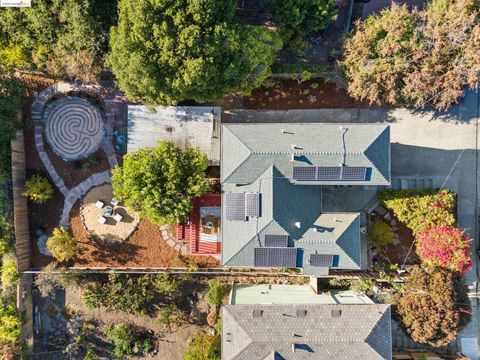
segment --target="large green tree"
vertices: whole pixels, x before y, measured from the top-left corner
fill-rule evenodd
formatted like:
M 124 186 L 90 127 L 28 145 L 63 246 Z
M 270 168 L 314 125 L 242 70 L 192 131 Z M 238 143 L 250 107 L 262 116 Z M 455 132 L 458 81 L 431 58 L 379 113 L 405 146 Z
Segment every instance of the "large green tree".
M 274 21 L 278 23 L 286 39 L 302 38 L 313 31 L 318 31 L 324 29 L 332 18 L 336 13 L 336 0 L 270 0 L 269 2 L 274 12 Z
M 145 217 L 155 224 L 168 224 L 186 220 L 192 208 L 192 199 L 206 193 L 210 188 L 209 180 L 206 178 L 205 171 L 208 165 L 207 157 L 195 148 L 183 150 L 175 146 L 174 142 L 162 141 L 154 148 L 144 148 L 128 154 L 123 159 L 123 165 L 114 169 L 112 176 L 113 190 L 116 197 L 124 202 L 126 206 L 138 212 L 141 216 Z
M 455 339 L 458 333 L 469 321 L 471 311 L 465 287 L 459 276 L 445 269 L 430 267 L 417 267 L 413 268 L 406 282 L 404 291 L 400 298 L 398 305 L 398 311 L 405 330 L 416 342 L 437 346 L 443 346 Z
M 31 69 L 45 71 L 57 76 L 86 80 L 95 80 L 103 65 L 103 58 L 108 49 L 108 39 L 109 29 L 116 21 L 116 0 L 37 0 L 28 8 L 20 8 L 0 9 L 0 64 L 22 69 Z
M 401 6 L 394 3 L 378 15 L 373 15 L 363 21 L 358 22 L 356 32 L 345 42 L 345 58 L 342 62 L 348 82 L 348 91 L 355 98 L 379 105 L 402 105 L 420 107 L 431 105 L 439 109 L 448 109 L 451 105 L 456 103 L 466 87 L 475 87 L 480 76 L 480 21 L 477 0 L 434 0 L 422 11 L 409 11 L 406 5 Z
M 167 0 L 163 1 L 143 0 L 119 0 L 119 21 L 117 27 L 112 28 L 110 41 L 111 49 L 109 60 L 119 86 L 131 99 L 140 100 L 150 104 L 174 104 L 183 100 L 194 100 L 200 102 L 218 99 L 229 93 L 238 92 L 248 92 L 259 85 L 271 74 L 270 67 L 274 60 L 276 51 L 282 46 L 279 36 L 265 28 L 238 24 L 235 18 L 236 0 Z

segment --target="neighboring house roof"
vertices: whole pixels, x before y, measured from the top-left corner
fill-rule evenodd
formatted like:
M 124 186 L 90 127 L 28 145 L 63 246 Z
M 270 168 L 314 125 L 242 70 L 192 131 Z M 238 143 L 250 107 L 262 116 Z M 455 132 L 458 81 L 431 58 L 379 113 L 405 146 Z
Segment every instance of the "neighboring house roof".
M 222 360 L 248 360 L 269 359 L 300 360 L 332 359 L 339 360 L 362 359 L 377 360 L 392 359 L 391 319 L 390 305 L 382 304 L 366 304 L 364 305 L 228 305 L 222 307 Z
M 274 165 L 285 178 L 293 179 L 293 166 L 337 167 L 341 164 L 352 167 L 366 167 L 368 174 L 364 181 L 321 181 L 309 182 L 308 185 L 321 184 L 390 185 L 390 134 L 388 125 L 378 124 L 336 124 L 314 123 L 264 123 L 246 124 L 222 124 L 222 144 L 229 144 L 223 148 L 221 157 L 222 167 L 221 181 L 226 183 L 249 184 L 253 182 L 270 166 Z M 295 154 L 295 161 L 291 161 L 291 154 Z
M 192 147 L 196 147 L 207 155 L 211 165 L 218 165 L 220 158 L 220 144 L 219 137 L 220 115 L 220 108 L 216 107 L 200 106 L 195 106 L 191 107 L 183 106 L 156 107 L 155 109 L 150 109 L 146 106 L 132 105 L 128 105 L 128 120 L 127 151 L 132 152 L 138 149 L 146 147 L 154 147 L 159 140 L 171 140 L 178 146 L 182 148 Z

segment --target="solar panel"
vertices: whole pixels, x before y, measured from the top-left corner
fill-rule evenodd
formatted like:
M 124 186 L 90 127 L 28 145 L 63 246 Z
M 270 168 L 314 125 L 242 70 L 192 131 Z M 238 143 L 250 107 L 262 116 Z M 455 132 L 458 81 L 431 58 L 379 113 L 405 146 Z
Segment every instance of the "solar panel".
M 288 235 L 265 235 L 265 247 L 288 247 Z
M 321 180 L 327 181 L 331 181 L 340 180 L 340 167 L 317 167 L 317 175 L 316 180 L 319 181 L 323 181 Z
M 342 168 L 342 174 L 341 178 L 342 180 L 355 181 L 361 181 L 365 180 L 366 176 L 366 167 L 355 167 L 345 166 L 343 167 Z
M 367 167 L 338 166 L 334 167 L 325 167 L 303 166 L 301 167 L 293 167 L 293 179 L 300 181 L 364 181 L 366 178 Z
M 297 248 L 268 248 L 265 247 L 261 248 L 254 248 L 254 267 L 275 267 L 296 268 Z
M 316 177 L 316 168 L 314 167 L 301 167 L 295 166 L 293 169 L 293 178 L 294 180 L 305 181 L 315 181 Z
M 260 194 L 258 193 L 246 193 L 245 196 L 245 200 L 246 216 L 255 217 L 259 217 L 260 215 Z
M 238 220 L 245 221 L 246 216 L 245 213 L 245 193 L 233 193 L 229 192 L 225 194 L 226 210 L 226 216 L 227 220 Z
M 331 267 L 332 265 L 333 259 L 333 255 L 329 254 L 311 254 L 310 257 L 310 264 L 311 266 L 322 267 Z

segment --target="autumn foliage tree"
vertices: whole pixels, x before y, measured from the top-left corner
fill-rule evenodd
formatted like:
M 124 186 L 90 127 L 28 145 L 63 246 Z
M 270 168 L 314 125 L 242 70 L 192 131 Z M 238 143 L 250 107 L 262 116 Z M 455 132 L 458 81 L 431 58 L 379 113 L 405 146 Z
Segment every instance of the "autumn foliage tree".
M 355 98 L 379 105 L 402 105 L 420 107 L 430 105 L 443 110 L 456 103 L 467 87 L 473 88 L 477 83 L 480 76 L 480 19 L 475 0 L 433 0 L 423 11 L 409 10 L 406 5 L 401 6 L 395 3 L 380 13 L 357 23 L 356 32 L 345 42 L 345 58 L 342 63 L 348 83 L 348 91 Z
M 440 227 L 428 228 L 420 231 L 416 234 L 417 248 L 417 252 L 422 261 L 428 264 L 442 267 L 458 273 L 463 273 L 467 270 L 471 270 L 472 266 L 472 260 L 469 251 L 471 245 L 471 241 L 465 233 L 460 229 L 450 226 L 442 226 Z
M 399 300 L 398 307 L 398 312 L 405 331 L 417 342 L 434 346 L 444 346 L 455 339 L 460 330 L 469 322 L 471 310 L 465 288 L 459 276 L 445 269 L 433 267 L 417 266 L 412 269 L 410 275 L 406 280 L 405 289 Z

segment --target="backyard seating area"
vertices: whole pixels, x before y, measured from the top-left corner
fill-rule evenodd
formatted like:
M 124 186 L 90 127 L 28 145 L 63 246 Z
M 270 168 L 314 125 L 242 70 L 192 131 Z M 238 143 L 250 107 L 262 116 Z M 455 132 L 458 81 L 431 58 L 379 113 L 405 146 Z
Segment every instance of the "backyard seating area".
M 111 184 L 105 184 L 91 189 L 84 198 L 82 203 L 81 212 L 85 228 L 93 235 L 101 239 L 106 240 L 124 241 L 130 236 L 137 227 L 140 219 L 138 215 L 122 206 L 118 200 L 113 197 Z

